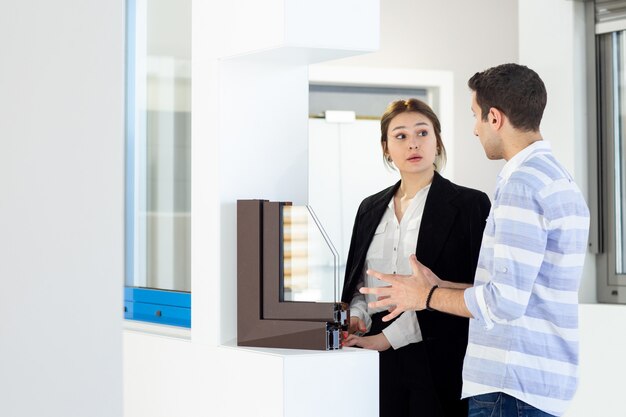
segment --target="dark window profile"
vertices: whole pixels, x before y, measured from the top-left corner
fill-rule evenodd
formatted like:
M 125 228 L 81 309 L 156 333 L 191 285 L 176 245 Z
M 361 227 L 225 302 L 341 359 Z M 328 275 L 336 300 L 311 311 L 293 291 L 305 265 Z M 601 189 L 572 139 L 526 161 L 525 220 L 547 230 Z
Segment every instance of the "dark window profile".
M 248 346 L 326 350 L 341 349 L 342 330 L 347 328 L 349 314 L 346 304 L 338 302 L 318 302 L 284 301 L 285 280 L 284 227 L 283 209 L 291 204 L 284 202 L 272 202 L 261 200 L 238 200 L 237 205 L 237 281 L 238 346 Z
M 624 112 L 626 108 L 626 95 L 624 89 L 624 74 L 626 70 L 626 30 L 597 35 L 595 44 L 597 53 L 596 69 L 598 100 L 597 139 L 591 148 L 595 153 L 597 166 L 591 172 L 594 183 L 590 188 L 594 193 L 591 202 L 598 220 L 598 230 L 596 236 L 592 235 L 592 248 L 597 254 L 597 294 L 599 302 L 626 304 L 626 226 L 626 206 L 623 201 L 626 190 L 626 134 Z

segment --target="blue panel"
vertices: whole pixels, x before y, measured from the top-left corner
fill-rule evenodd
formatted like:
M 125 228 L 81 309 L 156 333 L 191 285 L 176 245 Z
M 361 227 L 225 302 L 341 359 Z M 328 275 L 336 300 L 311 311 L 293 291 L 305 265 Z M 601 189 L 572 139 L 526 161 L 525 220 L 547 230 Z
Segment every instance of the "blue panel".
M 191 326 L 191 293 L 141 288 L 125 287 L 124 294 L 124 318 L 127 319 L 145 321 L 156 323 L 187 327 Z
M 147 288 L 125 287 L 125 300 L 129 301 L 165 305 L 187 308 L 191 308 L 191 294 L 187 292 L 170 291 Z

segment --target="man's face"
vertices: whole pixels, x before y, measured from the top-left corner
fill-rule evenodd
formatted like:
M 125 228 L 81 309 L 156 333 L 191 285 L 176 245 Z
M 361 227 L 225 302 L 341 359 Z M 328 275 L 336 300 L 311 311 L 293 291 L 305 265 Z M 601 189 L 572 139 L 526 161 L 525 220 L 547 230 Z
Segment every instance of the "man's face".
M 502 147 L 502 142 L 497 133 L 493 128 L 490 122 L 490 116 L 487 114 L 487 120 L 483 120 L 481 109 L 476 100 L 476 93 L 472 92 L 472 101 L 471 108 L 475 118 L 474 135 L 478 137 L 488 159 L 495 160 L 503 158 Z

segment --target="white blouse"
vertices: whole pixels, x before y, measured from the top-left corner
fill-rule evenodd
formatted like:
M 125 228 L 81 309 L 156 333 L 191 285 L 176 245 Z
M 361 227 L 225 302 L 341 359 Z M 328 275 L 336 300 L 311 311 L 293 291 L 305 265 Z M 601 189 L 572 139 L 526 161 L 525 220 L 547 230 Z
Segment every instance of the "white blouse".
M 387 309 L 381 308 L 371 309 L 367 306 L 368 302 L 376 301 L 376 296 L 359 294 L 358 290 L 363 286 L 370 287 L 384 286 L 388 284 L 368 275 L 364 272 L 369 269 L 385 273 L 408 275 L 412 274 L 408 259 L 411 254 L 415 253 L 420 226 L 426 199 L 430 188 L 430 184 L 416 193 L 399 223 L 395 214 L 393 196 L 381 219 L 367 253 L 362 279 L 359 283 L 350 305 L 350 315 L 360 318 L 365 322 L 368 332 L 371 327 L 371 315 Z M 391 346 L 395 349 L 423 340 L 415 312 L 408 311 L 403 313 L 383 331 Z

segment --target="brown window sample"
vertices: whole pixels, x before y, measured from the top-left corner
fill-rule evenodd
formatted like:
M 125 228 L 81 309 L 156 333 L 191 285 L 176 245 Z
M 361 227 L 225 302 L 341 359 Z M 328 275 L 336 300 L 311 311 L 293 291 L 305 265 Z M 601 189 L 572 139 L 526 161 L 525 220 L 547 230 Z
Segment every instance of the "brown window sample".
M 347 304 L 336 302 L 305 302 L 284 300 L 285 272 L 285 257 L 283 208 L 291 203 L 257 200 L 238 200 L 237 205 L 237 281 L 238 346 L 248 346 L 328 350 L 341 348 L 342 331 L 347 329 L 349 314 Z M 291 285 L 290 279 L 293 275 L 294 263 L 287 263 L 287 283 Z M 294 256 L 288 244 L 287 260 Z M 286 242 L 290 241 L 291 237 L 287 236 Z

